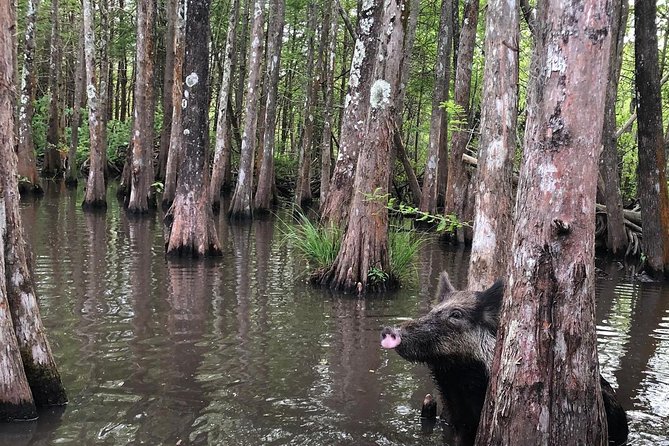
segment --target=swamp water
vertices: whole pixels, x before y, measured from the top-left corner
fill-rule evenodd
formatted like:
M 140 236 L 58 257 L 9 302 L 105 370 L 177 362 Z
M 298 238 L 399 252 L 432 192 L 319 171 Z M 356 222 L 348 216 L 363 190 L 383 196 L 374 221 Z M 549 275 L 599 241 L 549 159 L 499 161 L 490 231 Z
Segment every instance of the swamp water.
M 459 286 L 466 276 L 467 253 L 432 241 L 420 251 L 417 283 L 390 295 L 359 299 L 312 288 L 306 281 L 306 267 L 292 247 L 284 242 L 275 219 L 231 225 L 223 215 L 218 218 L 218 232 L 224 254 L 219 260 L 167 262 L 164 256 L 161 213 L 146 219 L 127 218 L 110 190 L 107 213 L 85 215 L 81 209 L 82 193 L 48 183 L 45 198 L 22 204 L 24 224 L 35 255 L 35 270 L 42 315 L 71 403 L 64 408 L 43 411 L 38 421 L 0 426 L 0 445 L 125 445 L 129 444 L 166 445 L 444 445 L 444 428 L 439 423 L 430 435 L 422 432 L 418 414 L 424 394 L 437 393 L 424 366 L 410 364 L 379 346 L 379 329 L 427 311 L 439 272 L 446 268 Z M 602 374 L 612 383 L 630 419 L 631 445 L 669 445 L 669 285 L 631 282 L 617 264 L 599 264 L 597 320 Z

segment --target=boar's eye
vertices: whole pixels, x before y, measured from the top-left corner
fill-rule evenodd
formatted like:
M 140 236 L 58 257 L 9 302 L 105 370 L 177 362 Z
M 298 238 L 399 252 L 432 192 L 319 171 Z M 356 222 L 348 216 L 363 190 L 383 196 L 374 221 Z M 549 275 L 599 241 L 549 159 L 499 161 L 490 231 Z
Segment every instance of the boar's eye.
M 461 310 L 455 309 L 450 312 L 449 317 L 452 319 L 462 319 L 463 315 Z

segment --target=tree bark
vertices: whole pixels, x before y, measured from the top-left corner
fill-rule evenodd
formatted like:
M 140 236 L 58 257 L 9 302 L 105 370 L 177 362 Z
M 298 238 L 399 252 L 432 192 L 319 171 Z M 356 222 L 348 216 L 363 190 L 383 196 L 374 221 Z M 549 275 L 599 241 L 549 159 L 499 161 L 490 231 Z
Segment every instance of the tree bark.
M 341 120 L 341 132 L 339 150 L 329 188 L 329 193 L 325 201 L 321 203 L 321 219 L 324 224 L 344 225 L 348 218 L 348 214 L 353 193 L 353 186 L 358 157 L 366 138 L 365 129 L 359 125 L 360 120 L 365 123 L 369 108 L 369 99 L 374 63 L 369 60 L 377 54 L 379 33 L 382 15 L 381 8 L 375 6 L 376 2 L 364 2 L 360 11 L 356 32 L 357 37 L 352 59 L 346 96 L 344 102 L 344 111 Z
M 139 0 L 137 11 L 137 68 L 134 92 L 134 113 L 133 118 L 131 186 L 128 211 L 137 214 L 147 213 L 155 204 L 155 198 L 151 187 L 154 177 L 153 158 L 154 112 L 155 103 L 154 96 L 154 33 L 156 9 L 156 0 Z
M 445 110 L 440 106 L 447 100 L 450 74 L 451 51 L 453 30 L 452 25 L 452 0 L 442 0 L 439 34 L 438 33 L 437 55 L 435 67 L 435 75 L 430 126 L 429 144 L 421 197 L 419 208 L 423 212 L 436 213 L 438 196 L 440 192 L 439 187 L 444 184 L 439 181 L 441 174 L 438 168 L 443 167 L 447 154 L 445 147 L 447 127 L 445 117 Z
M 59 97 L 61 62 L 61 53 L 59 33 L 59 7 L 58 0 L 52 0 L 51 5 L 51 37 L 50 41 L 49 80 L 49 92 L 50 90 L 47 136 L 46 140 L 47 144 L 45 149 L 44 160 L 42 171 L 42 176 L 53 176 L 60 175 L 63 170 L 59 148 L 60 131 L 59 112 Z
M 179 0 L 168 0 L 165 5 L 166 11 L 166 27 L 167 29 L 165 37 L 165 61 L 163 85 L 163 119 L 160 137 L 160 146 L 156 179 L 164 181 L 165 180 L 167 160 L 170 142 L 171 130 L 173 115 L 173 85 L 175 81 L 174 75 L 175 43 L 175 31 L 177 24 L 177 17 Z
M 659 275 L 669 272 L 669 197 L 667 189 L 666 166 L 662 122 L 662 115 L 658 57 L 657 29 L 655 21 L 657 11 L 656 0 L 636 0 L 634 9 L 635 19 L 635 81 L 638 105 L 638 194 L 640 199 L 643 224 L 642 252 L 646 255 L 647 265 L 651 273 Z
M 84 98 L 85 70 L 84 41 L 83 26 L 84 24 L 80 23 L 79 42 L 78 44 L 75 79 L 75 88 L 71 126 L 71 139 L 68 157 L 68 163 L 65 181 L 68 187 L 76 187 L 78 182 L 78 175 L 77 156 L 79 129 L 81 121 L 81 109 Z
M 531 71 L 533 80 L 529 94 L 524 158 L 520 174 L 509 281 L 504 298 L 490 383 L 476 441 L 477 445 L 514 445 L 521 441 L 527 444 L 558 445 L 574 444 L 607 445 L 606 422 L 600 386 L 595 324 L 594 214 L 598 161 L 604 112 L 605 81 L 598 73 L 607 72 L 610 46 L 609 19 L 606 0 L 550 0 L 539 4 L 538 31 Z
M 448 164 L 448 176 L 445 199 L 445 215 L 454 215 L 463 222 L 470 218 L 465 212 L 468 200 L 467 193 L 469 188 L 470 176 L 466 165 L 462 159 L 471 138 L 471 131 L 472 125 L 468 122 L 471 91 L 472 66 L 478 22 L 479 6 L 479 0 L 465 0 L 463 13 L 464 17 L 459 40 L 458 61 L 456 69 L 454 99 L 455 105 L 461 108 L 462 115 L 457 118 L 460 122 L 459 127 L 455 129 L 452 135 L 451 151 Z M 456 238 L 459 243 L 465 243 L 467 231 L 465 227 L 456 229 Z
M 230 128 L 228 109 L 228 104 L 230 101 L 231 84 L 233 63 L 235 54 L 235 48 L 237 25 L 239 21 L 240 0 L 234 0 L 229 13 L 229 18 L 225 49 L 221 86 L 219 96 L 217 125 L 216 126 L 216 135 L 215 150 L 209 191 L 212 208 L 217 211 L 220 207 L 220 195 L 225 172 L 230 163 L 231 139 L 229 136 Z
M 622 198 L 620 188 L 619 170 L 618 166 L 619 158 L 617 147 L 616 128 L 616 106 L 619 81 L 623 58 L 624 40 L 629 9 L 629 3 L 622 2 L 613 2 L 611 21 L 611 32 L 612 38 L 611 53 L 605 102 L 605 114 L 602 138 L 603 148 L 600 164 L 600 173 L 604 180 L 603 203 L 607 208 L 607 249 L 615 256 L 624 256 L 627 246 L 627 239 L 624 222 Z
M 20 347 L 17 341 L 9 305 L 6 278 L 9 277 L 5 269 L 5 241 L 8 231 L 6 193 L 6 178 L 0 180 L 0 337 L 3 341 L 3 347 L 0 351 L 0 421 L 10 421 L 16 419 L 31 419 L 36 417 L 36 409 L 22 362 Z M 0 2 L 0 145 L 3 149 L 0 153 L 1 158 L 15 157 L 13 149 L 15 142 L 14 102 L 15 67 L 14 50 L 15 14 L 13 1 Z M 8 167 L 3 164 L 0 169 L 4 170 Z
M 516 1 L 490 0 L 487 7 L 484 75 L 481 126 L 481 137 L 476 182 L 477 187 L 472 247 L 468 280 L 469 289 L 477 291 L 485 290 L 498 279 L 506 277 L 507 267 L 512 230 L 513 197 L 513 159 L 515 154 L 517 113 L 518 81 L 519 7 Z
M 164 209 L 169 208 L 172 204 L 176 195 L 177 179 L 177 171 L 182 153 L 183 136 L 182 117 L 182 106 L 181 102 L 183 90 L 183 73 L 185 28 L 184 13 L 184 0 L 178 0 L 177 12 L 175 18 L 177 22 L 174 35 L 174 56 L 173 75 L 174 79 L 172 91 L 172 117 L 170 143 L 167 158 L 164 189 L 162 199 L 162 206 Z
M 332 167 L 332 133 L 334 116 L 333 112 L 334 92 L 334 73 L 335 67 L 338 24 L 336 17 L 340 4 L 336 1 L 332 1 L 330 9 L 325 8 L 323 26 L 323 37 L 327 51 L 321 55 L 324 81 L 324 105 L 323 128 L 320 146 L 321 164 L 320 193 L 319 193 L 320 203 L 324 202 L 327 196 L 330 183 L 330 179 Z
M 209 94 L 208 88 L 209 68 L 209 54 L 208 43 L 210 39 L 209 21 L 210 11 L 210 0 L 186 0 L 185 54 L 184 59 L 183 72 L 188 73 L 184 78 L 182 103 L 183 115 L 183 155 L 180 160 L 176 198 L 165 216 L 165 224 L 166 254 L 172 256 L 186 256 L 195 257 L 220 255 L 221 251 L 207 191 L 208 166 L 207 157 Z
M 312 199 L 311 184 L 311 174 L 312 148 L 314 129 L 315 124 L 314 111 L 320 78 L 320 70 L 315 60 L 317 31 L 316 20 L 316 7 L 314 3 L 309 3 L 308 12 L 308 22 L 306 31 L 308 38 L 307 61 L 306 69 L 305 104 L 303 114 L 302 131 L 298 165 L 298 170 L 294 201 L 296 206 L 301 207 L 311 204 Z
M 240 163 L 236 186 L 230 205 L 229 214 L 231 218 L 252 218 L 253 171 L 255 151 L 257 120 L 257 110 L 260 86 L 261 68 L 263 58 L 264 26 L 264 18 L 265 0 L 255 0 L 253 14 L 250 56 L 248 62 L 248 80 L 244 124 L 244 130 L 242 138 Z
M 387 2 L 373 0 L 366 3 L 370 8 L 362 19 L 379 17 L 378 35 L 380 41 L 376 52 L 366 59 L 366 63 L 373 65 L 367 82 L 371 83 L 370 96 L 360 99 L 368 102 L 369 118 L 360 125 L 367 135 L 358 159 L 353 188 L 354 194 L 352 198 L 347 227 L 339 252 L 333 264 L 319 279 L 321 284 L 339 290 L 361 293 L 384 290 L 397 284 L 398 278 L 392 276 L 389 263 L 388 238 L 388 209 L 382 200 L 369 199 L 369 195 L 387 193 L 388 179 L 390 173 L 389 154 L 392 148 L 398 89 L 391 87 L 399 83 L 406 22 L 408 11 L 403 0 L 391 0 Z M 364 30 L 367 26 L 363 23 L 359 30 Z M 361 70 L 369 70 L 363 66 Z
M 267 53 L 266 81 L 267 95 L 264 122 L 265 121 L 262 154 L 262 161 L 260 167 L 254 205 L 256 211 L 263 212 L 268 212 L 272 204 L 273 190 L 275 186 L 274 173 L 274 161 L 277 99 L 284 24 L 285 20 L 285 0 L 273 0 L 271 4 L 270 17 L 271 22 L 269 30 Z
M 84 45 L 86 72 L 86 89 L 88 108 L 90 151 L 90 164 L 89 173 L 84 200 L 82 205 L 84 209 L 94 209 L 107 208 L 104 174 L 104 154 L 105 149 L 103 136 L 104 128 L 101 114 L 96 80 L 94 18 L 90 0 L 83 0 Z
M 37 171 L 32 122 L 34 111 L 34 105 L 36 97 L 35 37 L 36 31 L 36 22 L 39 5 L 39 0 L 28 0 L 27 7 L 24 55 L 24 60 L 21 78 L 21 89 L 18 119 L 18 174 L 27 181 L 29 187 L 22 187 L 22 192 L 33 193 L 41 193 L 42 189 Z

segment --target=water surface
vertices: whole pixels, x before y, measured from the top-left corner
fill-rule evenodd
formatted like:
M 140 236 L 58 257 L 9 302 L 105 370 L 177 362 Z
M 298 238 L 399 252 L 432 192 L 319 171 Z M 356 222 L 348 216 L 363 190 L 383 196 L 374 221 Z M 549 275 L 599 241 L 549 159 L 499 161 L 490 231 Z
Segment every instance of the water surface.
M 111 189 L 106 214 L 86 214 L 81 211 L 82 193 L 48 183 L 45 198 L 22 205 L 24 223 L 35 254 L 35 272 L 43 317 L 71 403 L 65 409 L 44 411 L 38 421 L 0 426 L 0 444 L 207 445 L 442 445 L 444 427 L 438 425 L 430 435 L 422 432 L 418 414 L 423 395 L 437 392 L 424 367 L 412 365 L 379 347 L 379 329 L 427 311 L 439 272 L 446 269 L 459 285 L 466 276 L 467 253 L 432 241 L 421 250 L 417 282 L 396 293 L 364 299 L 332 294 L 306 284 L 306 266 L 289 244 L 284 243 L 273 219 L 231 225 L 224 216 L 218 218 L 218 231 L 224 255 L 218 260 L 169 262 L 165 259 L 160 212 L 149 218 L 129 218 L 119 207 Z M 632 443 L 639 445 L 669 445 L 669 287 L 629 281 L 620 265 L 602 263 L 598 289 L 597 319 L 602 373 L 614 386 L 629 415 Z

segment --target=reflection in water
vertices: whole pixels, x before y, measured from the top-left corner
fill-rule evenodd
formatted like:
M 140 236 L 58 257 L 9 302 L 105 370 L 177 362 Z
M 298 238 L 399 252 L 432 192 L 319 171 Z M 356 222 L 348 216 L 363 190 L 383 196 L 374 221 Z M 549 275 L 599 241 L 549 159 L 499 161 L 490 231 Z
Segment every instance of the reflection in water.
M 128 218 L 110 193 L 108 213 L 84 215 L 80 209 L 82 191 L 67 191 L 48 182 L 44 199 L 23 204 L 23 219 L 35 252 L 36 274 L 44 319 L 71 402 L 62 412 L 45 412 L 38 422 L 0 426 L 0 445 L 55 444 L 211 444 L 234 445 L 294 444 L 315 445 L 439 445 L 449 438 L 439 423 L 432 434 L 423 434 L 418 417 L 423 395 L 436 392 L 425 367 L 410 364 L 378 346 L 379 328 L 428 311 L 440 270 L 447 269 L 457 286 L 464 286 L 469 252 L 432 241 L 422 250 L 417 282 L 394 294 L 360 299 L 313 289 L 306 282 L 306 265 L 283 239 L 273 219 L 231 225 L 224 214 L 217 217 L 223 257 L 209 262 L 169 261 L 165 260 L 160 213 L 148 219 Z M 628 282 L 616 264 L 599 264 L 597 320 L 602 374 L 615 385 L 623 405 L 629 410 L 633 444 L 669 444 L 669 287 Z

